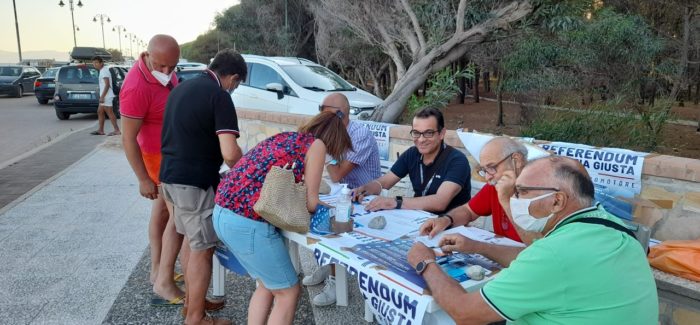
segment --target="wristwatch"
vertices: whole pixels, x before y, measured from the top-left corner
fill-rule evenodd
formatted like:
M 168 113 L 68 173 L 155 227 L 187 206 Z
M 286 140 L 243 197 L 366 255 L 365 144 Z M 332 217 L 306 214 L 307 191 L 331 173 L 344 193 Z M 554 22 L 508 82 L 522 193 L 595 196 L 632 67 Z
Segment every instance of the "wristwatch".
M 429 260 L 425 260 L 418 263 L 415 268 L 416 272 L 420 275 L 426 270 L 428 265 L 432 263 L 436 263 L 434 259 L 427 259 Z
M 402 204 L 403 200 L 402 196 L 396 196 L 396 205 L 395 209 L 401 209 Z

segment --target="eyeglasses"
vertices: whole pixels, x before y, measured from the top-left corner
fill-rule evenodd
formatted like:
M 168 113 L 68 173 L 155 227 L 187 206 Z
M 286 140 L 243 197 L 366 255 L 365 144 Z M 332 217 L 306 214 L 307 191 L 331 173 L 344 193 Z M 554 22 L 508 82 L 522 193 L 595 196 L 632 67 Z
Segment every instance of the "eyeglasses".
M 557 192 L 561 190 L 560 189 L 551 187 L 539 187 L 519 186 L 515 186 L 514 196 L 517 198 L 520 198 L 520 195 L 524 193 L 521 192 L 533 191 L 534 190 L 553 191 Z
M 441 131 L 439 130 L 434 130 L 430 129 L 422 132 L 416 130 L 412 130 L 409 132 L 410 136 L 414 139 L 418 139 L 422 136 L 427 139 L 432 138 L 438 133 Z
M 481 177 L 486 177 L 487 174 L 493 176 L 497 171 L 498 166 L 506 160 L 512 157 L 512 153 L 502 159 L 498 162 L 493 165 L 479 168 L 478 173 Z

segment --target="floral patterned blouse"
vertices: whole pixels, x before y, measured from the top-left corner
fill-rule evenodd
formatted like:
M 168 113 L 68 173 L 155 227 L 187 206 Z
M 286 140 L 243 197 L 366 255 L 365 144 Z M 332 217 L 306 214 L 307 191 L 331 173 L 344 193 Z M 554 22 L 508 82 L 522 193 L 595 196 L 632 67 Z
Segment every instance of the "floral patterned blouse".
M 230 210 L 237 214 L 257 221 L 266 222 L 261 216 L 254 212 L 253 207 L 259 198 L 262 185 L 268 172 L 272 166 L 283 166 L 288 163 L 296 163 L 293 171 L 296 182 L 300 182 L 304 173 L 304 164 L 306 153 L 315 139 L 313 135 L 296 132 L 283 132 L 268 138 L 261 142 L 242 157 L 219 184 L 215 201 L 217 205 Z

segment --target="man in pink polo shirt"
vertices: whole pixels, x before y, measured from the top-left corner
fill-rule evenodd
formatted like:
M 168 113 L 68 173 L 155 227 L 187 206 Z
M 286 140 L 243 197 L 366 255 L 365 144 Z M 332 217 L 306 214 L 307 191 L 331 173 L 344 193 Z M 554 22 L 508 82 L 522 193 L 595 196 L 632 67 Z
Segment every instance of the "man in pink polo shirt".
M 161 133 L 166 102 L 172 88 L 177 85 L 177 78 L 173 72 L 179 60 L 180 49 L 176 39 L 167 35 L 156 35 L 150 41 L 146 52 L 141 53 L 140 57 L 125 79 L 120 94 L 120 101 L 122 120 L 123 145 L 128 160 L 139 181 L 139 191 L 143 197 L 153 200 L 153 204 L 149 226 L 149 237 L 151 256 L 151 267 L 150 278 L 154 292 L 162 298 L 152 300 L 153 305 L 172 305 L 179 306 L 184 303 L 184 293 L 174 282 L 174 267 L 182 242 L 182 236 L 176 233 L 174 223 L 169 214 L 163 199 L 159 194 L 159 173 L 161 158 Z M 214 302 L 208 301 L 207 310 L 221 309 L 224 305 L 223 301 Z

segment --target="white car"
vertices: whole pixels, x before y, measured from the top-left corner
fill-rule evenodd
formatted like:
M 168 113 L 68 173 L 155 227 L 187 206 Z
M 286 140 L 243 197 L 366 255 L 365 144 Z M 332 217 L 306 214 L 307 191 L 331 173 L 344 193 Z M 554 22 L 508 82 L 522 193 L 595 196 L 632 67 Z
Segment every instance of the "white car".
M 290 57 L 268 57 L 252 55 L 243 55 L 248 67 L 248 79 L 233 92 L 232 97 L 235 106 L 240 108 L 308 115 L 316 115 L 319 111 L 319 105 L 326 96 L 331 93 L 341 93 L 348 97 L 351 108 L 351 119 L 367 119 L 383 100 L 368 92 L 358 89 L 327 68 L 306 59 Z

